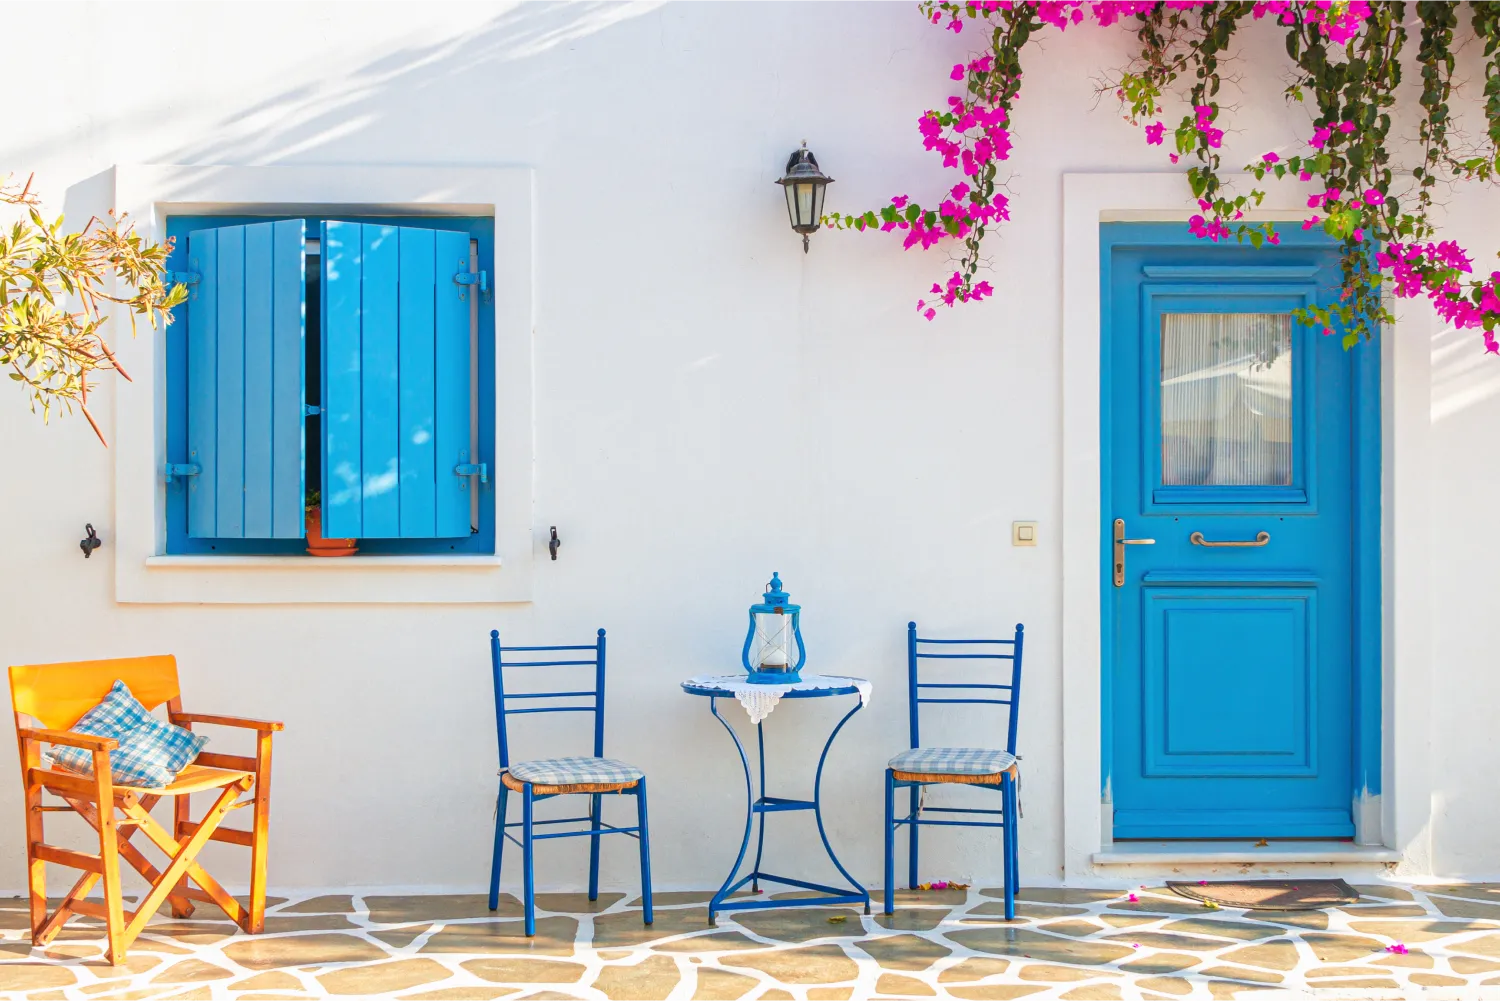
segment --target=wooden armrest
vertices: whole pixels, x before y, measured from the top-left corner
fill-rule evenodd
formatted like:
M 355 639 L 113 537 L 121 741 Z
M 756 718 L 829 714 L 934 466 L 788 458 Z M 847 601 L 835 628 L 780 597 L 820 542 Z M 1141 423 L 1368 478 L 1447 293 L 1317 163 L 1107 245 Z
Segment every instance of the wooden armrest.
M 65 745 L 79 748 L 90 751 L 112 751 L 118 747 L 118 741 L 114 738 L 71 732 L 29 727 L 20 727 L 19 732 L 23 740 Z
M 170 716 L 172 723 L 197 723 L 251 729 L 263 732 L 276 732 L 284 729 L 284 724 L 278 721 L 264 721 L 228 716 L 206 714 L 173 712 Z

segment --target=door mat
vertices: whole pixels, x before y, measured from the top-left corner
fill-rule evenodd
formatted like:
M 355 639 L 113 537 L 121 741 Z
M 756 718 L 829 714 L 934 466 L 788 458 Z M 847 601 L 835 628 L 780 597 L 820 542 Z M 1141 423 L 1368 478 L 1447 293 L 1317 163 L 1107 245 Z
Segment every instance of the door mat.
M 1168 881 L 1166 886 L 1180 896 L 1233 908 L 1275 910 L 1312 910 L 1355 903 L 1359 898 L 1358 892 L 1342 879 L 1295 879 L 1291 880 L 1262 880 L 1190 882 Z

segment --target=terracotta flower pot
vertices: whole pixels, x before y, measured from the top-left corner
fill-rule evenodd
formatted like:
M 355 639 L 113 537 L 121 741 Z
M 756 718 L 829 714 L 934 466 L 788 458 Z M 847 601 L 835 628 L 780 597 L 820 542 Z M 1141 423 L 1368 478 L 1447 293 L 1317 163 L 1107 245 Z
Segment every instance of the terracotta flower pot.
M 321 505 L 306 510 L 306 526 L 307 554 L 320 557 L 338 557 L 354 555 L 358 552 L 358 540 L 343 538 L 328 539 L 323 537 L 321 530 Z

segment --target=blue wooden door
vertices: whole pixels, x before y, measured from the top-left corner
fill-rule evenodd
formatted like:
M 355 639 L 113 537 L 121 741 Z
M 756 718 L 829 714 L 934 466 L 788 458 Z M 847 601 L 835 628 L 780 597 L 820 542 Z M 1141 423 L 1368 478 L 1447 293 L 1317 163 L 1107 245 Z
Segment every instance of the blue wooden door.
M 1296 323 L 1292 310 L 1336 297 L 1340 266 L 1334 250 L 1312 242 L 1258 250 L 1183 242 L 1180 225 L 1105 225 L 1103 434 L 1105 494 L 1103 535 L 1108 785 L 1115 838 L 1340 837 L 1352 836 L 1354 482 L 1351 457 L 1354 355 L 1339 340 Z

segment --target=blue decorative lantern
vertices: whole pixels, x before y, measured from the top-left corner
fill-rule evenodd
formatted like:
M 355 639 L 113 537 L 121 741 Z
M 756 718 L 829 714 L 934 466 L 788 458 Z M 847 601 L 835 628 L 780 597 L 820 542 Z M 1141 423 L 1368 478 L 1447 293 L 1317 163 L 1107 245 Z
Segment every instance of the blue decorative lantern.
M 742 653 L 742 662 L 749 676 L 749 682 L 759 684 L 792 684 L 800 681 L 800 671 L 806 659 L 800 632 L 800 606 L 790 603 L 778 574 L 773 573 L 762 602 L 749 607 L 749 628 Z

